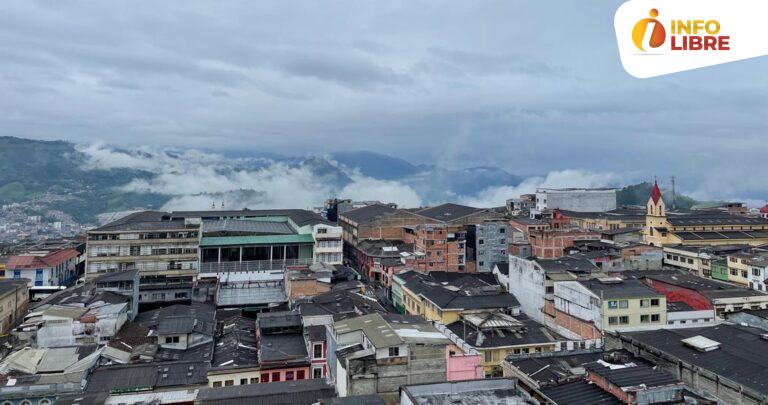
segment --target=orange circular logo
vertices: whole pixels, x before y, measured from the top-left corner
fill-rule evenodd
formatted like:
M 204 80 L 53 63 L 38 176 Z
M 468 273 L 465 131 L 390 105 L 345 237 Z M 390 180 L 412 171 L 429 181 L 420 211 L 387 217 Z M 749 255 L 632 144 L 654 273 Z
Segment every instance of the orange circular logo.
M 650 17 L 638 21 L 633 28 L 632 33 L 633 44 L 642 51 L 647 51 L 644 48 L 644 41 L 649 24 L 652 25 L 652 31 L 647 44 L 650 48 L 657 48 L 665 42 L 666 38 L 666 32 L 664 26 L 656 18 L 659 13 L 657 9 L 651 9 L 649 13 Z

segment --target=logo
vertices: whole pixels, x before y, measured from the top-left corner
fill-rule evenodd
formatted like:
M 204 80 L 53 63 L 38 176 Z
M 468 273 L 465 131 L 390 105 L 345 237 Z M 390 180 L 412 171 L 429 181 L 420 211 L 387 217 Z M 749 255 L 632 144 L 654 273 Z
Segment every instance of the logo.
M 651 26 L 650 31 L 651 32 L 646 45 L 651 48 L 658 48 L 666 41 L 666 31 L 664 27 L 656 18 L 659 13 L 657 9 L 651 9 L 649 13 L 650 18 L 645 18 L 638 21 L 633 28 L 632 33 L 632 39 L 635 46 L 640 50 L 645 52 L 647 50 L 643 47 L 646 34 L 648 31 L 649 25 Z
M 670 33 L 670 42 L 669 51 L 730 51 L 730 35 L 718 35 L 722 29 L 719 21 L 715 19 L 689 19 L 685 20 L 679 19 L 673 19 L 669 21 Z M 632 29 L 632 40 L 637 49 L 646 52 L 650 49 L 660 48 L 667 40 L 667 33 L 664 25 L 657 18 L 660 12 L 654 8 L 649 11 L 650 17 L 639 20 Z
M 765 22 L 765 17 L 768 13 L 768 0 L 744 0 L 734 1 L 712 0 L 676 0 L 672 1 L 648 0 L 626 0 L 618 8 L 614 17 L 614 30 L 622 65 L 629 74 L 638 78 L 648 78 L 768 55 L 768 26 Z

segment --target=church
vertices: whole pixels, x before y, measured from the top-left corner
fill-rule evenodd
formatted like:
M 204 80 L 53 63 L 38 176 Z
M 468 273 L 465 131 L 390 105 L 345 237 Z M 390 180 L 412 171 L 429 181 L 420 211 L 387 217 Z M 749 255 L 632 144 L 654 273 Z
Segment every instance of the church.
M 643 236 L 645 242 L 653 246 L 686 245 L 722 245 L 745 244 L 753 246 L 768 244 L 768 218 L 756 218 L 719 212 L 703 212 L 687 213 L 667 212 L 665 203 L 657 183 L 655 182 L 646 207 L 646 218 Z

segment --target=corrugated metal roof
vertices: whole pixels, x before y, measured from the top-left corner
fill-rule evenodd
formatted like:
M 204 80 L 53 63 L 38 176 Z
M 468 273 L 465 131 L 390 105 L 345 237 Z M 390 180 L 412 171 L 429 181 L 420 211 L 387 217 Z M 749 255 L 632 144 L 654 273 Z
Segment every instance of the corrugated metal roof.
M 216 246 L 239 245 L 257 245 L 286 244 L 314 243 L 314 237 L 310 234 L 294 234 L 292 235 L 279 235 L 257 236 L 242 236 L 220 237 L 203 237 L 200 244 L 202 246 Z
M 254 233 L 272 235 L 288 235 L 296 233 L 287 222 L 287 217 L 285 222 L 277 220 L 273 221 L 249 220 L 232 219 L 214 220 L 207 220 L 203 222 L 203 233 L 216 232 L 239 232 Z

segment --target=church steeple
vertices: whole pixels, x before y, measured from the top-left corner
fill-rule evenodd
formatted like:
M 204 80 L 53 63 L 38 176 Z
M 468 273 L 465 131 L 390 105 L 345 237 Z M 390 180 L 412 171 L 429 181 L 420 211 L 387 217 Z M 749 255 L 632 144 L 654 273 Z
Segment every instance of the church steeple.
M 647 205 L 647 215 L 656 216 L 665 216 L 665 204 L 659 187 L 657 181 L 654 181 L 653 189 L 652 189 Z

